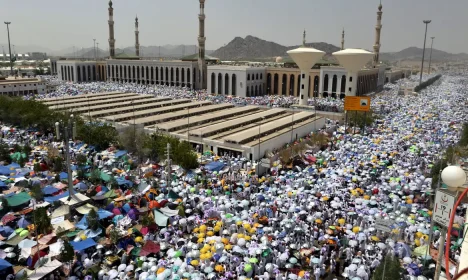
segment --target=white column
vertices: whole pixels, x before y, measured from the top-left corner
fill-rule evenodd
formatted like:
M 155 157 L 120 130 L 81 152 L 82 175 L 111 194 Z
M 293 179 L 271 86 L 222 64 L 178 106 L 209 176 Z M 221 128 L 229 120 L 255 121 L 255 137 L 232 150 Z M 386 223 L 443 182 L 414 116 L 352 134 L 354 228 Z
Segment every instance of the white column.
M 307 105 L 308 103 L 308 96 L 309 82 L 308 75 L 309 69 L 305 70 L 307 71 L 301 71 L 301 83 L 299 104 L 302 105 Z
M 332 87 L 333 75 L 328 75 L 328 96 L 330 97 L 332 93 Z
M 348 71 L 346 78 L 346 96 L 356 96 L 357 86 L 357 81 L 358 75 L 357 77 L 357 72 L 354 72 Z M 350 81 L 350 78 L 352 78 L 352 81 Z
M 342 76 L 339 76 L 337 80 L 337 86 L 336 91 L 337 97 L 338 99 L 341 93 L 341 88 Z
M 322 75 L 319 76 L 319 91 L 318 93 L 319 97 L 323 97 L 324 85 L 324 78 L 323 79 L 322 76 L 323 74 L 323 78 L 324 77 L 323 73 L 323 72 L 321 73 Z

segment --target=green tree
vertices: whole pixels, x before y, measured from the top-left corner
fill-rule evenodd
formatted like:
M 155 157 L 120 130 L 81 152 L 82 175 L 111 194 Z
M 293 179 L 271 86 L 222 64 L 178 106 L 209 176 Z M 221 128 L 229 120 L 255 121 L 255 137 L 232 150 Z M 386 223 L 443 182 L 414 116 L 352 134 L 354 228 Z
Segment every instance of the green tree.
M 41 185 L 36 184 L 31 187 L 31 196 L 37 201 L 39 201 L 43 200 L 44 196 L 44 195 L 40 186 Z
M 110 239 L 113 244 L 117 244 L 117 243 L 122 236 L 121 235 L 118 229 L 114 228 L 113 227 L 110 231 L 109 236 Z
M 366 112 L 357 111 L 353 112 L 349 112 L 349 121 L 351 125 L 351 126 L 355 126 L 360 128 L 361 130 L 369 126 L 374 122 L 375 118 L 375 116 L 372 111 Z
M 64 159 L 61 157 L 57 157 L 59 156 L 52 158 L 53 166 L 53 171 L 57 173 L 62 172 L 64 168 Z
M 85 122 L 80 119 L 77 123 L 77 130 L 78 138 L 84 141 L 89 145 L 95 146 L 97 150 L 107 149 L 110 145 L 118 142 L 118 134 L 114 127 L 110 125 L 96 122 Z
M 12 160 L 11 160 L 9 148 L 8 144 L 4 143 L 5 142 L 0 142 L 0 161 L 4 161 L 5 162 L 8 164 L 10 164 Z
M 7 202 L 6 198 L 2 197 L 0 200 L 1 200 L 1 205 L 2 207 L 0 213 L 3 214 L 8 212 L 9 208 L 8 201 Z
M 141 220 L 141 223 L 143 227 L 147 227 L 155 223 L 154 219 L 149 215 L 151 214 L 147 214 L 143 216 Z
M 99 218 L 97 212 L 93 209 L 91 209 L 86 218 L 89 228 L 93 229 L 91 230 L 95 230 L 98 228 L 99 224 L 98 222 Z
M 47 215 L 47 211 L 45 207 L 39 207 L 33 211 L 34 224 L 36 225 L 37 231 L 41 234 L 49 234 L 52 229 L 51 221 L 49 216 Z
M 108 184 L 111 188 L 112 189 L 118 189 L 119 187 L 119 185 L 117 181 L 113 175 L 111 175 L 109 180 Z
M 34 165 L 33 169 L 36 174 L 40 172 L 41 172 L 42 168 L 41 170 L 41 166 L 40 163 L 36 162 Z
M 402 269 L 399 261 L 398 258 L 388 255 L 387 255 L 384 260 L 376 269 L 374 273 L 373 278 L 375 280 L 389 280 L 402 279 L 402 274 L 403 270 Z
M 148 137 L 143 130 L 137 128 L 133 126 L 130 126 L 122 131 L 119 136 L 119 144 L 129 152 L 136 156 L 140 163 L 145 154 L 145 152 L 148 153 L 145 148 L 145 144 L 147 143 L 147 139 Z
M 98 184 L 101 180 L 101 172 L 97 169 L 93 169 L 91 172 L 90 176 L 89 177 L 89 181 L 94 184 Z
M 62 250 L 59 256 L 61 261 L 69 264 L 70 266 L 71 264 L 71 263 L 74 259 L 75 255 L 73 246 L 70 244 L 68 240 L 64 240 Z

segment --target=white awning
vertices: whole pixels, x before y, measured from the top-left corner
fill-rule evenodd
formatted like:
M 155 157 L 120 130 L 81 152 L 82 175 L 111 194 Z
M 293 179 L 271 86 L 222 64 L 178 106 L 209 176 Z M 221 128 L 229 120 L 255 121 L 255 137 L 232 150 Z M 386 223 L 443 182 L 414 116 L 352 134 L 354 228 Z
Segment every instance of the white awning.
M 94 209 L 96 212 L 98 209 L 99 208 L 92 206 L 94 205 L 91 205 L 87 203 L 87 204 L 84 205 L 77 208 L 76 207 L 76 211 L 83 215 L 87 214 L 92 210 L 90 209 Z
M 37 269 L 36 269 L 35 273 L 33 273 L 30 275 L 29 275 L 28 279 L 33 280 L 39 280 L 41 279 L 61 266 L 62 266 L 62 263 L 57 260 L 54 260 L 42 266 Z

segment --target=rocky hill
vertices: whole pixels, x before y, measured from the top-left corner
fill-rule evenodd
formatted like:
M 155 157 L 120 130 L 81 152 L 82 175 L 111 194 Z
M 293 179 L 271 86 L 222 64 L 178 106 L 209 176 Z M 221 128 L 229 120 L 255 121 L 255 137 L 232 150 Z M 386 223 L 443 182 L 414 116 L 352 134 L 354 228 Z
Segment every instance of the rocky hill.
M 410 47 L 397 52 L 381 53 L 380 58 L 382 60 L 394 61 L 403 60 L 421 60 L 423 51 L 422 48 L 414 47 Z M 454 54 L 439 50 L 433 48 L 432 53 L 432 61 L 447 61 L 468 60 L 468 54 L 464 53 Z M 430 53 L 430 48 L 426 48 L 425 53 L 425 59 L 429 59 Z
M 297 46 L 285 46 L 249 35 L 246 38 L 236 37 L 226 45 L 214 51 L 211 55 L 225 60 L 238 60 L 260 58 L 271 58 L 279 56 L 287 56 L 287 51 L 299 47 Z M 307 46 L 316 48 L 330 54 L 339 50 L 339 48 L 330 44 L 322 42 L 310 43 Z

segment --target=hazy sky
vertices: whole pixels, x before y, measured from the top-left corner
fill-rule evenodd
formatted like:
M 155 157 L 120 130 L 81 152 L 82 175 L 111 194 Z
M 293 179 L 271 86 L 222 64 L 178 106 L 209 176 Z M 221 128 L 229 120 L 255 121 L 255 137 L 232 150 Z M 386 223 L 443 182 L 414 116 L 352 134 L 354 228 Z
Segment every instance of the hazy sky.
M 296 45 L 301 43 L 303 29 L 307 29 L 307 42 L 323 41 L 339 46 L 341 38 L 341 28 L 345 27 L 346 37 L 345 47 L 351 47 L 371 49 L 374 41 L 377 7 L 380 0 L 205 0 L 207 49 L 215 49 L 227 43 L 237 36 L 251 35 L 286 45 Z M 0 14 L 1 21 L 12 21 L 10 27 L 12 44 L 20 46 L 35 45 L 57 50 L 72 47 L 91 47 L 95 37 L 102 48 L 108 49 L 108 0 L 24 0 L 4 1 Z M 383 51 L 397 51 L 410 46 L 422 47 L 424 39 L 424 28 L 423 19 L 432 19 L 428 32 L 428 37 L 435 36 L 434 48 L 452 52 L 468 52 L 468 38 L 466 31 L 468 24 L 468 0 L 383 0 L 383 25 L 381 41 Z M 115 39 L 118 48 L 134 45 L 134 17 L 138 14 L 140 25 L 140 45 L 152 45 L 179 44 L 197 44 L 199 4 L 197 0 L 114 0 Z M 7 30 L 4 26 L 0 32 L 0 43 L 7 47 Z

